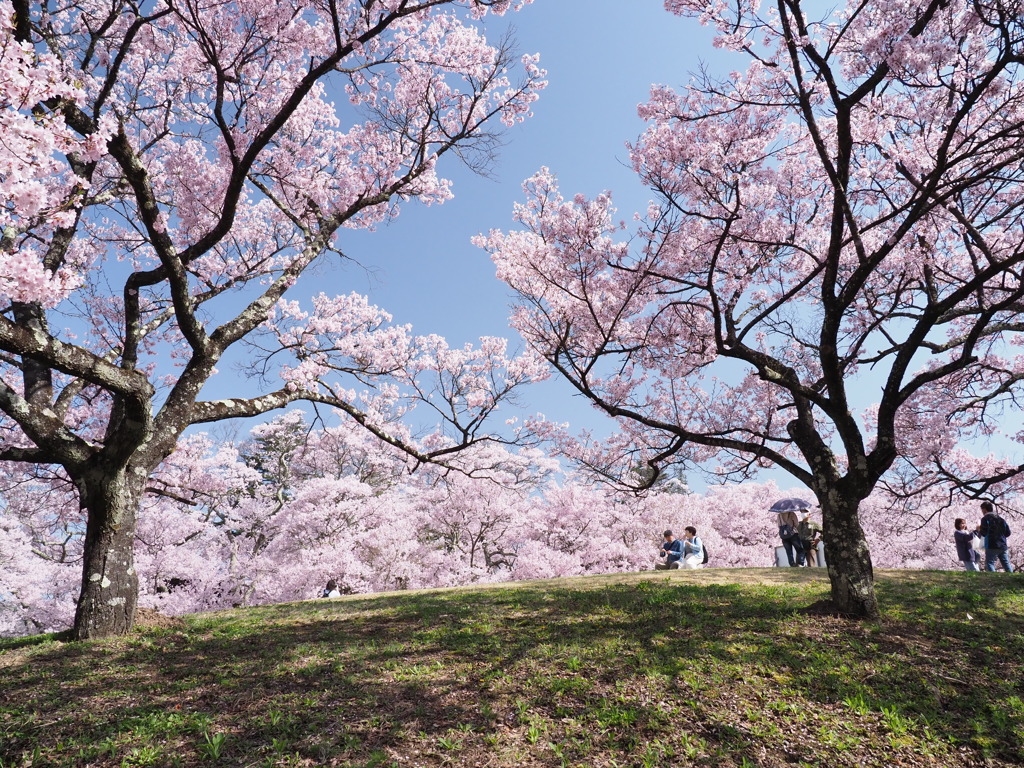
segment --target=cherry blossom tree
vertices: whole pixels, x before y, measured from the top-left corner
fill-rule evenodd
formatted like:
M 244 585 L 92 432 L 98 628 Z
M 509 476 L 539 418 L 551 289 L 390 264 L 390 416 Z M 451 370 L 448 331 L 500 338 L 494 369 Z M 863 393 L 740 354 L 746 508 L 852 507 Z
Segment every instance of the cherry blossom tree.
M 509 449 L 485 443 L 472 447 L 464 460 L 473 473 L 448 471 L 433 464 L 411 474 L 409 455 L 362 430 L 313 424 L 297 409 L 254 427 L 241 443 L 189 434 L 151 475 L 140 509 L 133 541 L 140 588 L 139 605 L 171 615 L 313 598 L 330 578 L 345 592 L 359 593 L 650 570 L 664 530 L 694 525 L 711 554 L 709 568 L 773 566 L 778 539 L 773 516 L 764 512 L 773 500 L 802 492 L 770 482 L 725 483 L 699 493 L 678 493 L 666 484 L 640 496 L 597 483 L 585 475 L 561 476 L 551 459 L 532 448 Z M 69 479 L 60 473 L 44 474 L 38 467 L 8 463 L 0 469 L 0 637 L 64 630 L 73 622 L 83 551 L 84 520 Z M 944 490 L 916 492 L 912 504 L 881 487 L 860 505 L 860 518 L 876 564 L 889 568 L 959 568 L 952 539 L 952 518 L 978 519 L 977 503 L 961 495 L 952 507 Z
M 439 460 L 490 436 L 484 419 L 513 390 L 538 372 L 530 360 L 510 360 L 501 342 L 486 338 L 479 348 L 453 349 L 435 337 L 418 337 L 360 296 L 316 297 L 306 309 L 286 296 L 309 266 L 341 254 L 345 229 L 371 227 L 397 214 L 400 201 L 444 202 L 452 193 L 437 164 L 446 154 L 485 163 L 495 139 L 489 125 L 524 120 L 544 81 L 534 56 L 516 66 L 508 46 L 488 44 L 479 25 L 484 17 L 530 0 L 297 0 L 293 2 L 79 1 L 58 5 L 0 0 L 0 413 L 0 459 L 62 469 L 87 515 L 74 637 L 83 638 L 126 633 L 134 621 L 139 579 L 133 553 L 138 512 L 152 475 L 190 425 L 261 414 L 299 400 L 328 404 L 421 461 Z M 231 384 L 234 398 L 204 399 L 203 390 L 230 353 L 273 382 L 269 388 Z M 416 400 L 431 401 L 438 432 L 417 438 L 397 423 Z
M 80 583 L 83 522 L 70 481 L 60 473 L 50 473 L 41 468 L 11 464 L 0 467 L 0 489 L 4 502 L 0 517 L 0 636 L 14 636 L 64 630 L 74 612 L 74 602 Z
M 1006 456 L 987 461 L 946 461 L 976 438 L 1020 439 L 1016 403 L 1024 362 L 1019 353 L 1024 303 L 1024 212 L 1020 206 L 1024 177 L 1024 6 L 1017 0 L 900 0 L 883 3 L 852 2 L 817 20 L 802 0 L 718 2 L 667 0 L 666 9 L 716 28 L 718 44 L 749 64 L 720 82 L 703 73 L 679 91 L 658 85 L 639 111 L 649 127 L 630 151 L 634 170 L 656 196 L 627 238 L 609 196 L 564 198 L 547 168 L 526 182 L 526 200 L 514 213 L 523 230 L 478 238 L 497 263 L 498 273 L 522 298 L 513 321 L 530 343 L 575 389 L 616 420 L 623 431 L 601 451 L 578 452 L 598 468 L 718 461 L 721 474 L 741 477 L 768 465 L 782 468 L 814 493 L 822 506 L 833 603 L 844 613 L 868 617 L 879 615 L 860 507 L 887 474 L 915 468 L 932 480 L 956 480 L 977 492 L 1020 473 L 1020 463 Z

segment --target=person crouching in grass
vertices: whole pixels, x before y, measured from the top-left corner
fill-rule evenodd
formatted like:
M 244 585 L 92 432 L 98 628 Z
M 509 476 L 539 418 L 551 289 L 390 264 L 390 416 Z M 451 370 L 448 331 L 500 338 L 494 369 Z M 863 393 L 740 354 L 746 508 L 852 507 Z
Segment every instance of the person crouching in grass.
M 677 569 L 682 567 L 683 549 L 683 542 L 674 538 L 672 530 L 666 530 L 663 535 L 664 542 L 659 549 L 659 558 L 663 558 L 663 560 L 655 564 L 655 569 L 660 570 Z

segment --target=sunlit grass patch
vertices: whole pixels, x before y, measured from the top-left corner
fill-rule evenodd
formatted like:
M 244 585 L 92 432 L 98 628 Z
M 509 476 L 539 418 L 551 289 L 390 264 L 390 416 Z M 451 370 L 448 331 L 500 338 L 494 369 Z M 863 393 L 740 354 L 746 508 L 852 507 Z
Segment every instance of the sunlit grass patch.
M 0 766 L 458 766 L 774 766 L 961 766 L 972 761 L 1007 767 L 1024 761 L 1024 694 L 1021 658 L 1024 611 L 1020 577 L 943 573 L 880 573 L 879 590 L 887 618 L 865 623 L 806 612 L 829 591 L 820 573 L 719 572 L 605 578 L 317 601 L 188 617 L 177 628 L 144 629 L 130 639 L 66 645 L 53 637 L 0 642 L 4 689 L 18 692 L 0 699 Z

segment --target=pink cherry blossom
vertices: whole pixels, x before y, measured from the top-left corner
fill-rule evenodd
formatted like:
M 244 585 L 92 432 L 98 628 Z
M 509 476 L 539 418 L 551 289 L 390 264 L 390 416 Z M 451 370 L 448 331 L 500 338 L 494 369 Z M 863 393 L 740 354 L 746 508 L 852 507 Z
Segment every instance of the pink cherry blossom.
M 303 308 L 290 296 L 308 268 L 342 251 L 347 230 L 374 228 L 412 203 L 442 204 L 455 194 L 446 174 L 450 156 L 483 161 L 497 126 L 525 120 L 545 83 L 538 59 L 486 41 L 480 19 L 528 5 L 508 0 L 431 0 L 427 2 L 250 2 L 113 5 L 92 1 L 60 6 L 0 2 L 0 326 L 3 459 L 63 473 L 89 517 L 74 635 L 81 638 L 128 632 L 139 591 L 172 584 L 160 599 L 180 602 L 194 578 L 181 574 L 168 552 L 188 552 L 191 564 L 215 560 L 219 577 L 203 580 L 207 600 L 249 600 L 271 589 L 253 572 L 238 586 L 239 571 L 255 554 L 236 536 L 226 559 L 213 555 L 220 541 L 191 517 L 177 515 L 173 495 L 151 500 L 153 480 L 189 426 L 262 414 L 304 399 L 335 409 L 417 462 L 442 461 L 482 441 L 515 439 L 487 418 L 521 385 L 540 374 L 531 356 L 521 361 L 488 339 L 483 350 L 450 350 L 428 336 L 418 337 L 360 296 L 319 297 Z M 253 499 L 235 498 L 231 509 L 247 516 L 257 542 L 273 521 Z M 432 408 L 427 430 L 401 423 L 418 402 Z M 239 387 L 232 372 L 217 374 L 242 354 L 253 378 Z M 203 400 L 225 378 L 238 396 Z M 165 525 L 142 521 L 148 514 L 168 517 Z M 198 489 L 183 481 L 190 508 Z
M 1024 300 L 1020 155 L 1024 108 L 1020 51 L 1020 4 L 887 3 L 826 10 L 796 1 L 774 5 L 667 0 L 666 9 L 716 28 L 716 43 L 747 59 L 747 68 L 717 79 L 705 73 L 680 90 L 656 85 L 639 112 L 648 128 L 630 148 L 633 168 L 655 197 L 630 234 L 618 230 L 608 194 L 565 196 L 547 167 L 526 181 L 515 232 L 492 231 L 476 241 L 492 255 L 499 276 L 521 297 L 511 320 L 532 347 L 583 396 L 616 420 L 621 432 L 600 443 L 561 436 L 558 450 L 606 476 L 625 477 L 636 465 L 703 463 L 719 476 L 744 479 L 769 466 L 780 467 L 817 496 L 824 511 L 834 601 L 849 614 L 878 616 L 863 510 L 878 484 L 920 492 L 948 483 L 976 496 L 1005 487 L 1020 470 L 1019 460 L 964 461 L 963 452 L 998 435 L 1006 445 L 1019 428 L 1000 423 L 1020 393 L 1019 312 Z

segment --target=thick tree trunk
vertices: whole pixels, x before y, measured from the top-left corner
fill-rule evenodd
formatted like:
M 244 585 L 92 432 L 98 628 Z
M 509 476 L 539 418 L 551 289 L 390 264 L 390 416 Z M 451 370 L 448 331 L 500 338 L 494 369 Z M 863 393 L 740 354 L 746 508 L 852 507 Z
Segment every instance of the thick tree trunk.
M 844 498 L 842 491 L 834 487 L 819 495 L 823 513 L 823 537 L 828 571 L 830 579 L 833 605 L 837 611 L 855 617 L 875 619 L 881 615 L 875 594 L 872 564 L 869 549 L 858 516 L 858 500 Z
M 75 618 L 73 637 L 78 640 L 128 634 L 134 624 L 138 595 L 138 579 L 135 571 L 133 550 L 138 508 L 146 478 L 145 474 L 133 474 L 122 468 L 110 472 L 92 471 L 86 478 L 76 478 L 82 505 L 89 511 L 84 550 L 82 587 Z

